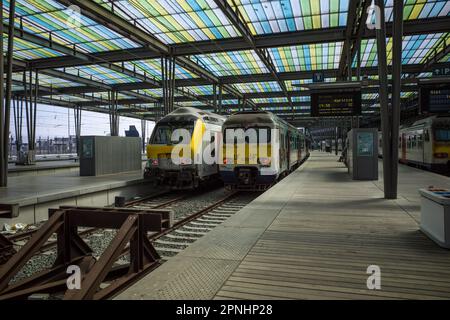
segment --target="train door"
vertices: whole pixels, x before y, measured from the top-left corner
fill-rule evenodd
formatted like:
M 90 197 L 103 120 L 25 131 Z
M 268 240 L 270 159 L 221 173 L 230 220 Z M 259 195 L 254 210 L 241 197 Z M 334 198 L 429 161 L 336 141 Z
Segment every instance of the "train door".
M 287 146 L 287 168 L 289 171 L 290 167 L 291 159 L 290 160 L 291 148 L 291 135 L 289 131 L 288 131 L 286 136 Z

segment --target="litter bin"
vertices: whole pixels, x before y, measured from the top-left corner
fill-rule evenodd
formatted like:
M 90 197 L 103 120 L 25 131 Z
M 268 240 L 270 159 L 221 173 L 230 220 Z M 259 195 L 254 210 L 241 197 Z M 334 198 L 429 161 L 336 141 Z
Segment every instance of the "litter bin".
M 421 196 L 421 215 L 420 230 L 435 242 L 442 247 L 450 249 L 450 190 L 446 189 L 428 188 L 430 189 L 420 189 L 419 192 Z

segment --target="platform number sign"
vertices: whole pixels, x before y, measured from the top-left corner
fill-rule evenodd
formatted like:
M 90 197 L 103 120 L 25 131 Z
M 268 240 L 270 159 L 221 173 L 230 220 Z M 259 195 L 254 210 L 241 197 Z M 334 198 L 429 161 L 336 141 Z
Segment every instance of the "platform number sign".
M 313 73 L 313 82 L 324 82 L 324 74 L 321 72 L 317 72 Z
M 433 76 L 437 77 L 444 76 L 449 76 L 450 74 L 450 65 L 445 67 L 435 68 L 433 71 Z

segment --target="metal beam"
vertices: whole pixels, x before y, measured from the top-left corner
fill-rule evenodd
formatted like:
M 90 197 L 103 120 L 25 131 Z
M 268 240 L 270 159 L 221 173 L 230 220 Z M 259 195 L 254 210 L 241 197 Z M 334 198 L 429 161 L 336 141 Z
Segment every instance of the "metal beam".
M 138 22 L 134 25 L 105 8 L 99 4 L 89 0 L 57 0 L 65 6 L 76 5 L 80 8 L 82 14 L 126 37 L 129 38 L 145 47 L 147 47 L 159 56 L 164 55 L 173 55 L 170 47 L 152 35 L 144 31 L 145 27 L 139 27 Z M 190 59 L 181 56 L 176 58 L 177 63 L 190 71 L 212 82 L 218 83 L 218 79 L 210 72 L 200 66 Z M 239 97 L 243 96 L 231 86 L 224 86 L 225 90 Z
M 346 40 L 345 33 L 347 27 L 336 27 L 334 28 L 329 28 L 278 33 L 258 36 L 254 36 L 256 48 L 269 48 L 319 43 L 342 42 Z M 206 54 L 231 51 L 251 50 L 252 46 L 241 37 L 224 39 L 201 41 L 186 43 L 174 44 L 170 46 L 174 56 L 189 56 L 199 54 Z M 144 42 L 143 47 L 131 49 L 117 50 L 106 52 L 93 53 L 89 57 L 94 57 L 98 61 L 118 62 L 125 61 L 142 60 L 159 58 L 161 54 L 159 52 L 147 47 Z M 404 35 L 427 34 L 448 32 L 448 26 L 450 23 L 450 17 L 439 17 L 435 18 L 410 20 L 404 22 Z M 75 57 L 66 57 L 46 58 L 31 60 L 30 67 L 44 69 L 88 65 L 94 63 Z M 372 39 L 376 37 L 374 31 L 363 28 L 361 35 L 361 39 Z M 387 23 L 387 35 L 389 38 L 392 34 L 392 23 Z M 193 67 L 192 63 L 188 62 L 188 66 Z M 60 0 L 66 2 L 71 2 L 67 0 Z M 178 61 L 179 65 L 183 61 Z M 123 32 L 120 34 L 127 34 Z
M 339 65 L 339 69 L 338 74 L 339 78 L 343 78 L 345 73 L 348 59 L 347 57 L 350 50 L 352 39 L 355 29 L 359 27 L 360 22 L 357 11 L 360 0 L 350 0 L 349 4 L 347 20 L 347 24 L 345 34 L 345 39 L 341 54 Z
M 50 74 L 45 71 L 41 71 L 42 74 L 47 74 L 77 82 L 83 81 L 86 86 L 81 86 L 58 88 L 59 94 L 67 94 L 71 95 L 75 94 L 97 92 L 105 92 L 109 90 L 113 90 L 121 92 L 148 88 L 148 84 L 142 81 L 136 82 L 116 84 L 99 87 L 97 82 L 90 82 L 90 80 L 65 73 L 58 73 L 53 70 Z M 267 82 L 273 80 L 271 74 L 265 73 L 266 74 L 244 75 L 238 77 L 230 76 L 220 77 L 218 81 L 229 84 L 259 82 Z M 298 71 L 296 72 L 289 72 L 279 73 L 279 77 L 283 81 L 306 79 L 311 79 L 313 75 L 314 71 Z M 210 84 L 204 79 L 198 77 L 193 79 L 180 79 L 176 80 L 176 87 L 195 86 L 201 86 Z M 402 69 L 402 73 L 415 74 L 423 72 L 423 65 L 419 64 L 412 64 L 408 65 L 404 65 Z M 378 67 L 361 68 L 361 73 L 367 75 L 378 75 Z M 326 78 L 337 77 L 338 69 L 322 70 Z M 426 69 L 428 71 L 435 67 L 443 67 L 449 65 L 446 63 L 437 63 Z M 408 78 L 411 83 L 418 82 L 413 78 Z M 356 73 L 356 69 L 353 69 L 352 73 Z M 392 71 L 392 66 L 387 68 Z
M 274 64 L 270 55 L 266 48 L 258 48 L 256 47 L 254 38 L 247 26 L 237 7 L 234 2 L 235 7 L 234 11 L 233 9 L 226 0 L 213 0 L 219 8 L 234 26 L 241 34 L 246 42 L 252 46 L 252 48 L 264 64 L 271 74 L 273 78 L 278 84 L 282 90 L 285 94 L 292 108 L 292 102 L 290 97 L 288 94 L 286 86 L 284 82 L 280 80 L 275 64 Z

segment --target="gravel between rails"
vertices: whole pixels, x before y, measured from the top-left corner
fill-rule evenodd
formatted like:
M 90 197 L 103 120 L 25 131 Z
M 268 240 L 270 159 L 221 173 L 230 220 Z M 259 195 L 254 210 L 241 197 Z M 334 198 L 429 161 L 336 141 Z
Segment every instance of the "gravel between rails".
M 173 204 L 170 206 L 174 213 L 175 221 L 182 218 L 209 206 L 209 205 L 213 204 L 226 196 L 227 193 L 224 188 L 220 188 L 210 192 L 206 192 L 196 196 L 191 197 L 187 199 L 183 200 L 178 203 Z

